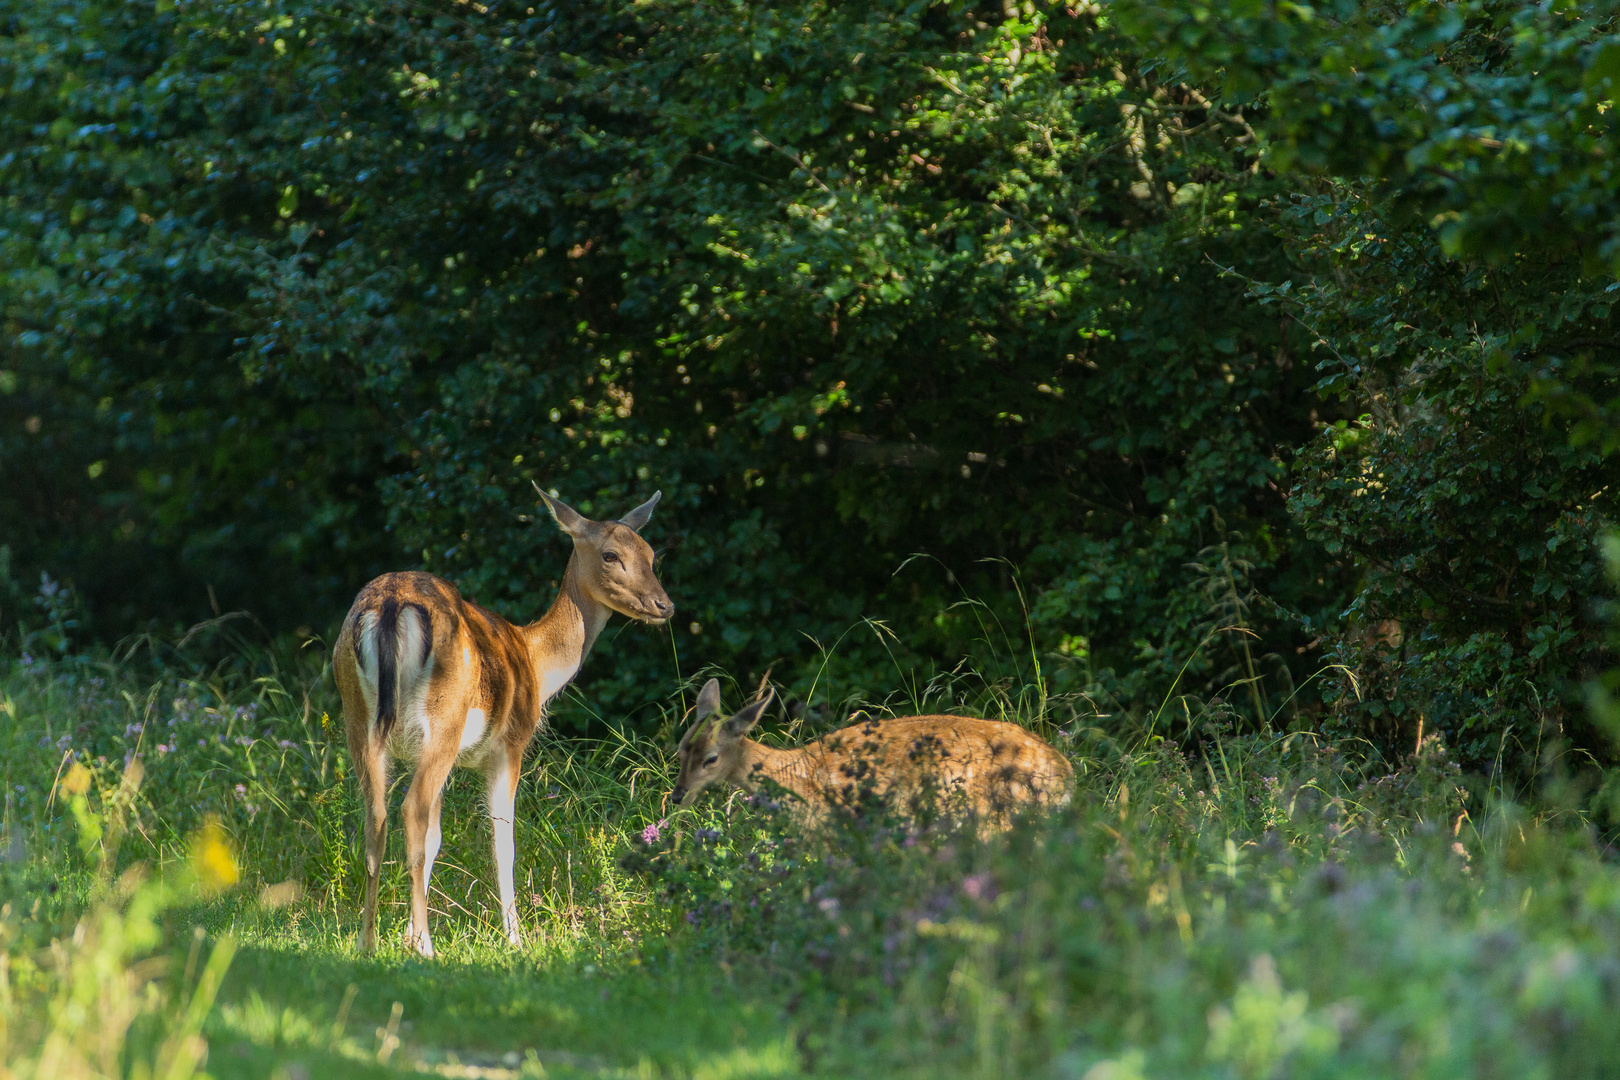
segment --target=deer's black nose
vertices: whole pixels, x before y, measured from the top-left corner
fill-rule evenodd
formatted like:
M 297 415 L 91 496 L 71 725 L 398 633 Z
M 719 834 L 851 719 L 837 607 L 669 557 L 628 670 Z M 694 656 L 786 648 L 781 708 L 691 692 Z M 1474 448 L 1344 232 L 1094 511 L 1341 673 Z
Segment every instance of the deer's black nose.
M 667 618 L 674 612 L 674 604 L 666 598 L 654 599 L 654 606 L 660 615 Z
M 671 794 L 671 800 L 674 806 L 679 806 L 683 803 L 686 792 L 683 787 L 676 787 Z

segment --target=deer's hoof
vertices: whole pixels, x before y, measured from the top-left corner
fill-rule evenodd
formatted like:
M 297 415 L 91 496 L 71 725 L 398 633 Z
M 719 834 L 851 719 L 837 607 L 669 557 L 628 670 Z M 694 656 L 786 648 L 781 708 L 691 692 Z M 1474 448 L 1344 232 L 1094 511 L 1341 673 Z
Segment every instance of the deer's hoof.
M 424 959 L 432 959 L 435 955 L 430 935 L 425 929 L 418 933 L 408 923 L 404 931 L 404 943 L 407 951 L 414 951 Z

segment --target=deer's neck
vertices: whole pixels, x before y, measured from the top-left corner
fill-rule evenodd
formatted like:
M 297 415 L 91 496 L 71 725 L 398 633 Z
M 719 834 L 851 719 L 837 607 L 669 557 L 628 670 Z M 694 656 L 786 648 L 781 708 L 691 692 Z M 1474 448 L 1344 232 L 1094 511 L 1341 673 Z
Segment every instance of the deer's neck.
M 576 570 L 576 556 L 572 556 L 559 594 L 550 608 L 538 621 L 522 628 L 540 689 L 540 706 L 544 706 L 578 671 L 611 614 L 610 609 L 591 598 L 578 581 Z
M 756 790 L 761 780 L 768 779 L 794 794 L 807 805 L 818 804 L 822 796 L 821 785 L 816 777 L 813 759 L 805 748 L 791 749 L 778 749 L 744 738 L 741 784 L 750 791 Z

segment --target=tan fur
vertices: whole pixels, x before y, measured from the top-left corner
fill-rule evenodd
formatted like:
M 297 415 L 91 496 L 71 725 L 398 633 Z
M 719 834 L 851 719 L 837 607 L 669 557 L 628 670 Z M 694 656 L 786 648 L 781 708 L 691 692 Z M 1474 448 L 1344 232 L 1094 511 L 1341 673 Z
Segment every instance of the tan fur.
M 1068 803 L 1073 781 L 1073 765 L 1051 745 L 1015 724 L 969 717 L 929 715 L 866 722 L 845 727 L 796 749 L 775 749 L 745 737 L 770 701 L 769 694 L 729 719 L 708 721 L 719 708 L 718 682 L 712 679 L 703 689 L 695 712 L 697 718 L 679 746 L 680 772 L 672 797 L 677 805 L 689 805 L 703 789 L 720 782 L 753 791 L 767 778 L 793 794 L 802 820 L 817 823 L 833 808 L 857 809 L 867 798 L 882 801 L 903 812 L 931 789 L 947 807 L 958 798 L 972 815 L 987 824 L 1003 824 L 1018 809 L 1033 806 L 1057 807 Z
M 423 572 L 390 573 L 373 580 L 356 597 L 334 649 L 334 673 L 342 697 L 349 750 L 359 778 L 365 810 L 366 890 L 362 914 L 361 948 L 375 949 L 378 882 L 386 840 L 387 775 L 390 757 L 414 761 L 415 769 L 402 809 L 412 893 L 407 943 L 429 957 L 433 952 L 428 923 L 427 890 L 439 845 L 442 792 L 453 765 L 476 768 L 486 775 L 503 920 L 512 944 L 520 943 L 513 884 L 513 805 L 524 752 L 541 723 L 545 704 L 575 674 L 613 611 L 653 624 L 665 621 L 674 610 L 655 574 L 652 549 L 637 533 L 650 515 L 658 494 L 619 522 L 594 522 L 541 492 L 554 518 L 575 543 L 558 597 L 539 622 L 518 626 L 463 598 L 451 583 Z M 381 653 L 385 643 L 393 645 L 395 687 L 392 724 L 383 732 L 381 676 L 388 666 Z M 383 642 L 385 623 L 393 627 L 393 641 Z M 482 731 L 468 721 L 482 714 Z

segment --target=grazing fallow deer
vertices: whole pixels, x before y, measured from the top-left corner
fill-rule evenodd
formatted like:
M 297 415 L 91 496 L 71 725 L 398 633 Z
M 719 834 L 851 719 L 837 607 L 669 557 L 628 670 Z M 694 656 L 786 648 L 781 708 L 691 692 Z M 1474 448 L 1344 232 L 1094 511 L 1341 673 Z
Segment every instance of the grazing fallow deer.
M 656 577 L 653 550 L 638 533 L 650 518 L 660 492 L 618 521 L 592 521 L 542 491 L 541 496 L 558 526 L 574 540 L 558 598 L 539 621 L 520 627 L 465 599 L 452 584 L 425 572 L 389 573 L 374 580 L 356 596 L 335 647 L 334 670 L 343 701 L 348 747 L 359 777 L 365 812 L 366 889 L 362 915 L 361 947 L 375 949 L 378 884 L 387 835 L 387 772 L 391 756 L 416 763 L 402 809 L 411 892 L 407 945 L 431 958 L 427 892 L 434 861 L 440 848 L 442 793 L 453 765 L 478 769 L 485 775 L 501 910 L 507 935 L 514 946 L 521 942 L 514 897 L 514 807 L 523 754 L 542 721 L 544 706 L 575 675 L 613 611 L 647 623 L 664 623 L 675 609 Z
M 1012 811 L 1029 806 L 1060 807 L 1069 801 L 1073 777 L 1072 764 L 1047 742 L 1015 724 L 970 717 L 931 715 L 867 721 L 838 730 L 796 749 L 776 749 L 747 738 L 772 698 L 769 692 L 730 718 L 708 720 L 720 707 L 718 680 L 711 680 L 703 687 L 694 710 L 695 721 L 678 746 L 680 772 L 671 798 L 677 806 L 690 804 L 703 789 L 720 782 L 755 791 L 761 780 L 771 780 L 796 797 L 796 813 L 809 824 L 821 821 L 834 808 L 857 810 L 868 799 L 885 802 L 903 812 L 931 793 L 947 805 L 955 798 L 981 823 L 1005 823 Z

